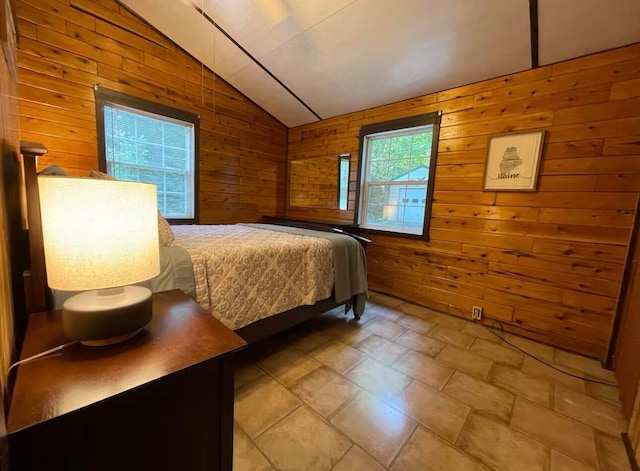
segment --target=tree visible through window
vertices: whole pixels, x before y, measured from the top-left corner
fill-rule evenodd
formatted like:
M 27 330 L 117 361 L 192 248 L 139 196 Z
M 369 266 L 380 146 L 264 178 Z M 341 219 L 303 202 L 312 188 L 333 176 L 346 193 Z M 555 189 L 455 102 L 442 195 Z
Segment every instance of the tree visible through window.
M 197 213 L 197 183 L 196 160 L 198 116 L 124 95 L 109 91 L 100 90 L 96 92 L 96 102 L 98 106 L 98 125 L 101 136 L 101 168 L 120 180 L 140 181 L 156 184 L 158 193 L 158 209 L 167 219 L 195 221 Z
M 434 176 L 438 129 L 440 114 L 435 113 L 405 119 L 386 122 L 363 127 L 360 134 L 362 167 L 360 190 L 359 225 L 367 229 L 426 236 L 428 235 L 428 221 L 432 196 L 432 181 Z

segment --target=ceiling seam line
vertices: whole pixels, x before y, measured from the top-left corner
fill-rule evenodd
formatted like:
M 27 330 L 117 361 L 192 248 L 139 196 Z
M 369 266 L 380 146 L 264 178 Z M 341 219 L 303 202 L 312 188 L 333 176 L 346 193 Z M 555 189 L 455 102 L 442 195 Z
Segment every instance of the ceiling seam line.
M 205 18 L 213 26 L 226 37 L 248 57 L 283 88 L 318 119 L 323 121 L 323 118 L 319 115 L 306 103 L 298 96 L 286 85 L 251 54 L 241 45 L 203 10 L 196 5 L 193 5 L 194 9 Z
M 538 17 L 538 0 L 529 0 L 529 10 L 530 28 L 531 50 L 531 68 L 534 69 L 539 67 L 539 40 Z

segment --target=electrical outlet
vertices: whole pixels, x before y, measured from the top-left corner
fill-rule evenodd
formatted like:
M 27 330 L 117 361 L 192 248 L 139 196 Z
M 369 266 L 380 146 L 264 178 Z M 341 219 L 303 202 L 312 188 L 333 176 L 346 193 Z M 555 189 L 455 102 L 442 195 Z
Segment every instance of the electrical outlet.
M 471 315 L 473 320 L 481 320 L 483 312 L 483 308 L 478 306 L 473 306 Z

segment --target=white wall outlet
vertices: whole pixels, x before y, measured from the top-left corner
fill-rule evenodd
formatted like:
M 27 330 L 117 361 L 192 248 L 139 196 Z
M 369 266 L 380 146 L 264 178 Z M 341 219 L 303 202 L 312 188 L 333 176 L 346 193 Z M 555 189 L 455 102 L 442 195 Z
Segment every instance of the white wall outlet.
M 472 311 L 472 319 L 477 320 L 481 320 L 483 312 L 483 308 L 478 306 L 473 306 Z

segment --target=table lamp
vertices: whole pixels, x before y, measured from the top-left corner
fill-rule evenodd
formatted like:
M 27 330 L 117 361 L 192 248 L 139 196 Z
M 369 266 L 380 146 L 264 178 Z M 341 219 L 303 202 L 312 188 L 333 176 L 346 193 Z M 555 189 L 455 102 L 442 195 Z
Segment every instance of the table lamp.
M 39 176 L 38 181 L 46 268 L 49 286 L 54 289 L 84 292 L 70 298 L 63 304 L 62 315 L 64 333 L 70 338 L 91 346 L 107 345 L 125 340 L 134 336 L 150 321 L 152 314 L 151 291 L 145 287 L 128 285 L 148 280 L 160 272 L 157 215 L 156 185 L 134 182 L 65 177 Z
M 384 205 L 383 208 L 383 219 L 386 221 L 397 221 L 398 206 L 394 205 Z

